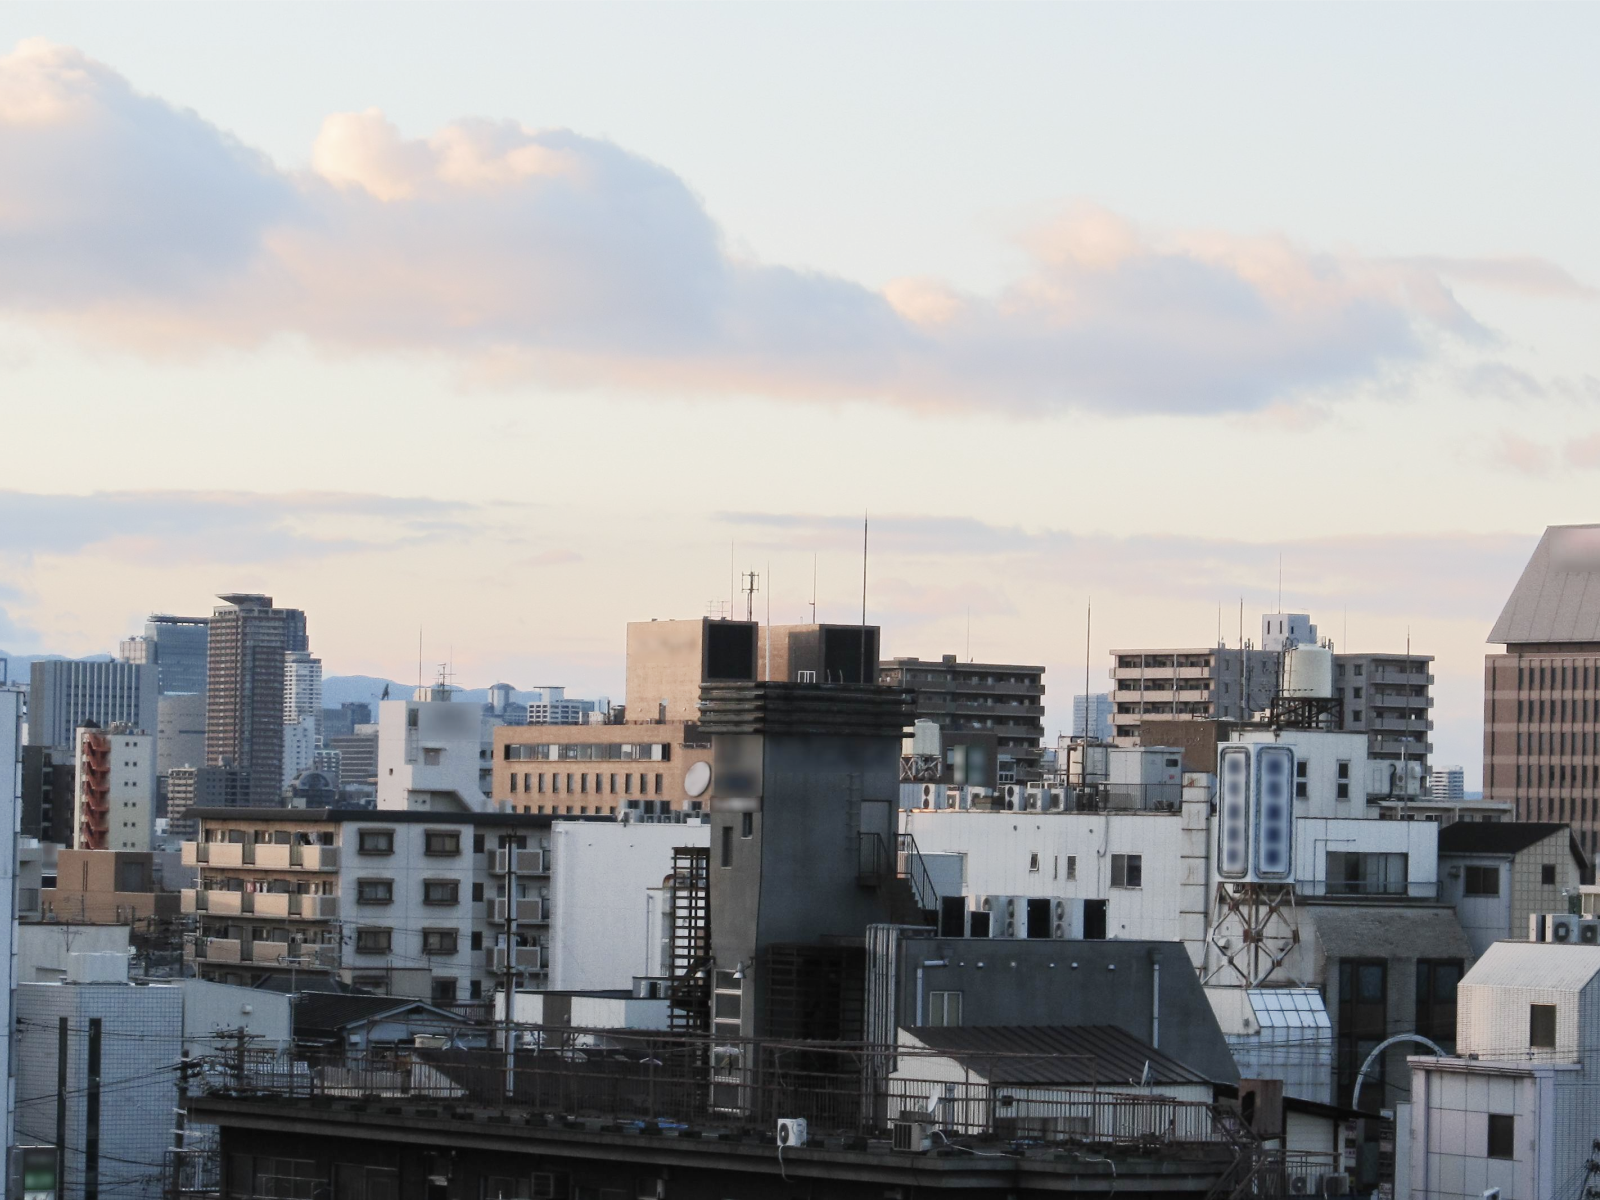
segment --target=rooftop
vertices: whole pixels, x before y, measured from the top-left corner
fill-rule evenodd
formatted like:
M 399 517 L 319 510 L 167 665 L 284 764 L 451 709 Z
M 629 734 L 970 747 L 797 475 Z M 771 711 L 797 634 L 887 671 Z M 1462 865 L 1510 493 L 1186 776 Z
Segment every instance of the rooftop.
M 982 1060 L 974 1069 L 991 1083 L 1085 1085 L 1147 1081 L 1153 1084 L 1207 1084 L 1210 1080 L 1141 1039 L 1116 1026 L 1102 1025 L 1060 1026 L 950 1026 L 910 1028 L 906 1032 L 928 1048 L 956 1058 Z
M 1561 823 L 1457 821 L 1441 829 L 1438 838 L 1438 853 L 1477 854 L 1515 854 L 1559 833 L 1570 833 L 1570 826 Z
M 546 828 L 556 821 L 582 821 L 616 823 L 616 818 L 608 816 L 571 816 L 552 814 L 525 814 L 505 812 L 430 812 L 402 810 L 336 808 L 196 807 L 189 810 L 188 816 L 205 820 L 301 824 L 321 822 L 384 824 L 411 823 L 416 824 Z
M 1549 643 L 1562 644 L 1600 642 L 1600 525 L 1548 526 L 1487 638 L 1488 642 L 1509 645 Z

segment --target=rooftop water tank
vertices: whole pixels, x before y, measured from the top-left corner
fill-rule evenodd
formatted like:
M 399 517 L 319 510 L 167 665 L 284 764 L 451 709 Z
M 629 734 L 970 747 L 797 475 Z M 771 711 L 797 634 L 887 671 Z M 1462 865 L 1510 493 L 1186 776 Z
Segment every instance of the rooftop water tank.
M 1331 698 L 1333 694 L 1333 652 L 1320 646 L 1298 646 L 1285 653 L 1281 695 L 1293 697 Z

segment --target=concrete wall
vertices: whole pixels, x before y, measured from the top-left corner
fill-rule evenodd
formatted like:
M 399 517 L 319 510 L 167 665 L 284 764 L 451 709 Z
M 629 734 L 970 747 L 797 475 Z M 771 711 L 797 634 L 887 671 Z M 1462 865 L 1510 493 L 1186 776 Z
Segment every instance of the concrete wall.
M 1403 854 L 1407 856 L 1407 895 L 1428 898 L 1435 897 L 1438 886 L 1438 823 L 1424 821 L 1392 821 L 1359 817 L 1346 819 L 1303 818 L 1295 821 L 1295 888 L 1300 895 L 1315 896 L 1327 894 L 1328 875 L 1327 860 L 1330 853 L 1380 853 Z
M 1555 1133 L 1557 1069 L 1451 1060 L 1413 1059 L 1410 1152 L 1410 1193 L 1421 1200 L 1479 1200 L 1489 1188 L 1500 1188 L 1502 1196 L 1519 1200 L 1553 1200 L 1572 1193 L 1581 1170 L 1572 1171 L 1571 1153 L 1559 1154 Z M 1488 1117 L 1490 1113 L 1512 1115 L 1515 1122 L 1515 1157 L 1509 1160 L 1487 1158 Z
M 1442 857 L 1440 868 L 1441 899 L 1454 906 L 1463 929 L 1472 943 L 1475 954 L 1482 955 L 1494 941 L 1509 937 L 1526 939 L 1528 923 L 1525 915 L 1519 927 L 1512 920 L 1513 907 L 1511 857 L 1504 855 L 1451 854 Z M 1465 895 L 1466 867 L 1486 867 L 1497 871 L 1500 880 L 1498 894 L 1490 896 Z M 1564 900 L 1561 905 L 1548 911 L 1565 911 Z
M 926 1018 L 928 992 L 961 991 L 963 1026 L 1114 1025 L 1148 1042 L 1214 1081 L 1229 1083 L 1239 1078 L 1234 1060 L 1184 947 L 1172 941 L 996 941 L 984 939 L 905 938 L 895 987 L 899 1026 L 912 1028 Z M 1154 1004 L 1159 963 L 1159 1014 Z
M 280 1050 L 289 1047 L 293 1041 L 290 997 L 286 994 L 190 978 L 180 981 L 183 999 L 182 1034 L 185 1048 L 192 1057 L 216 1052 L 219 1045 L 216 1035 L 242 1027 L 258 1038 L 250 1044 L 254 1050 Z
M 419 700 L 392 700 L 379 703 L 377 806 L 381 809 L 428 808 L 430 803 L 411 793 L 430 792 L 453 794 L 466 811 L 484 810 L 487 799 L 479 787 L 480 752 L 482 737 L 480 706 L 475 704 Z M 416 727 L 408 725 L 414 712 Z
M 77 925 L 65 923 L 20 924 L 16 928 L 16 982 L 21 983 L 57 983 L 66 977 L 68 955 L 74 953 L 128 953 L 130 929 L 127 925 Z
M 1564 830 L 1518 852 L 1513 859 L 1510 874 L 1510 929 L 1506 936 L 1518 939 L 1526 938 L 1530 914 L 1567 911 L 1564 889 L 1576 893 L 1581 882 L 1579 871 L 1571 853 L 1570 835 Z M 1542 872 L 1545 865 L 1555 866 L 1555 883 L 1542 883 Z
M 164 1154 L 173 1141 L 171 1115 L 177 1100 L 175 1063 L 180 1059 L 182 1034 L 182 991 L 178 986 L 109 984 L 23 984 L 17 990 L 17 1017 L 24 1035 L 18 1039 L 17 1070 L 17 1141 L 22 1144 L 55 1143 L 59 1018 L 68 1020 L 66 1156 L 64 1200 L 82 1200 L 85 1159 L 89 1024 L 92 1018 L 102 1022 L 99 1190 L 101 1200 L 158 1200 L 162 1195 Z
M 969 898 L 969 908 L 980 908 L 982 897 L 990 895 L 1074 900 L 1107 899 L 1107 936 L 1168 941 L 1182 938 L 1180 891 L 1184 876 L 1178 868 L 1183 847 L 1183 823 L 1179 813 L 1014 813 L 966 810 L 911 810 L 902 817 L 904 828 L 915 836 L 919 850 L 926 855 L 960 855 L 965 862 L 961 892 Z M 1139 888 L 1111 887 L 1111 856 L 1115 854 L 1141 855 L 1142 882 Z
M 553 990 L 631 989 L 633 977 L 652 973 L 650 889 L 659 889 L 672 870 L 673 851 L 677 846 L 708 847 L 710 838 L 709 825 L 627 823 L 557 823 L 552 829 L 550 960 L 549 988 Z

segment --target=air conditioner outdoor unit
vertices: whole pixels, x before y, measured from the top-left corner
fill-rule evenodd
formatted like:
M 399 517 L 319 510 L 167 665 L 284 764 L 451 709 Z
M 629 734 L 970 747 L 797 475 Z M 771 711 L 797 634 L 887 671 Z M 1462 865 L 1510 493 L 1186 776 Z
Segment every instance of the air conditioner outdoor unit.
M 777 1126 L 777 1142 L 780 1147 L 785 1148 L 804 1146 L 807 1142 L 807 1121 L 802 1118 L 779 1119 Z
M 910 1114 L 902 1114 L 902 1118 L 892 1121 L 892 1152 L 901 1153 L 919 1153 L 932 1149 L 932 1128 L 930 1123 L 924 1121 L 903 1119 Z
M 1025 788 L 1015 784 L 1006 784 L 1002 790 L 1009 809 L 1014 805 L 1020 805 L 1025 796 Z
M 1591 945 L 1600 944 L 1600 919 L 1588 919 L 1580 918 L 1577 923 L 1578 929 L 1577 941 L 1582 944 L 1587 944 Z
M 932 784 L 924 784 L 922 790 L 923 807 L 928 808 L 935 808 L 936 786 Z
M 1350 1194 L 1350 1179 L 1348 1175 L 1342 1174 L 1331 1174 L 1323 1177 L 1322 1186 L 1322 1194 L 1326 1197 L 1342 1197 Z
M 1547 923 L 1548 934 L 1547 938 L 1548 942 L 1568 944 L 1576 942 L 1578 935 L 1576 919 L 1569 916 L 1553 915 Z

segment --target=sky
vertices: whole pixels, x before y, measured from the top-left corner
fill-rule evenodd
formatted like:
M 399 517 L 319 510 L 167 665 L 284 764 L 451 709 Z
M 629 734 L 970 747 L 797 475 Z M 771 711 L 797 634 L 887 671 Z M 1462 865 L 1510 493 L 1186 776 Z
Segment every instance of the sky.
M 408 677 L 448 660 L 461 683 L 564 684 L 578 694 L 620 694 L 626 621 L 700 615 L 731 598 L 735 571 L 760 572 L 756 616 L 859 620 L 862 514 L 872 519 L 866 603 L 888 653 L 1044 663 L 1052 733 L 1069 721 L 1071 693 L 1104 686 L 1111 647 L 1234 644 L 1270 610 L 1308 611 L 1339 649 L 1435 654 L 1435 758 L 1480 776 L 1483 639 L 1545 525 L 1592 520 L 1600 466 L 1600 158 L 1592 153 L 1600 84 L 1587 59 L 1600 25 L 1593 6 L 825 5 L 12 5 L 0 18 L 0 650 L 81 654 L 109 651 L 151 611 L 206 612 L 215 592 L 259 589 L 306 611 L 328 673 Z

